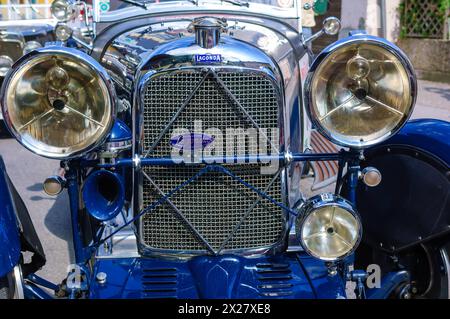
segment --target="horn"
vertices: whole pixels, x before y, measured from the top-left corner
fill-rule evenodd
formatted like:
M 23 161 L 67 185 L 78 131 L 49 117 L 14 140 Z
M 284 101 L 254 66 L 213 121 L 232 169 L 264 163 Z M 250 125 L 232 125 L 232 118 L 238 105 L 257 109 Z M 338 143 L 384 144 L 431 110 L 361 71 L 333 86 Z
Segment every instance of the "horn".
M 82 194 L 86 209 L 95 219 L 102 221 L 111 220 L 119 214 L 124 204 L 125 194 L 123 183 L 119 175 L 106 170 L 98 170 L 88 176 L 83 186 Z

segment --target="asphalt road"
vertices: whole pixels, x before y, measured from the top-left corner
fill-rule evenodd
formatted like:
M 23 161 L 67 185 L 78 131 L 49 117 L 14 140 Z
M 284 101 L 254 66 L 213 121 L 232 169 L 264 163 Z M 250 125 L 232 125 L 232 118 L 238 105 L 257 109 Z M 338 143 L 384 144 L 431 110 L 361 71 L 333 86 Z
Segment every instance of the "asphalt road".
M 3 157 L 10 176 L 28 208 L 38 234 L 41 239 L 47 258 L 47 264 L 38 274 L 53 282 L 58 283 L 65 277 L 67 267 L 72 259 L 70 220 L 67 196 L 64 192 L 55 198 L 47 195 L 42 191 L 42 183 L 45 178 L 56 173 L 60 162 L 40 157 L 26 150 L 13 139 L 3 137 L 0 141 L 0 153 Z M 450 85 L 423 81 L 419 81 L 419 93 L 416 108 L 413 114 L 413 118 L 419 118 L 424 117 L 441 119 L 450 121 Z

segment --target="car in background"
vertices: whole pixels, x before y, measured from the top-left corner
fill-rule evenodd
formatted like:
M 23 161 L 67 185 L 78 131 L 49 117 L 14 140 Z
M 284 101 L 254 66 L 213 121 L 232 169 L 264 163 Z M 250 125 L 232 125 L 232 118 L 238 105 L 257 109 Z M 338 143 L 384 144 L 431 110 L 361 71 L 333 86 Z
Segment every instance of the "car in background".
M 55 41 L 54 30 L 56 23 L 50 12 L 51 2 L 34 4 L 29 1 L 25 3 L 20 3 L 10 0 L 2 1 L 0 3 L 0 86 L 5 76 L 17 60 L 25 54 L 43 46 L 48 42 Z M 1 132 L 5 131 L 2 122 Z M 3 120 L 3 116 L 0 114 L 0 119 Z

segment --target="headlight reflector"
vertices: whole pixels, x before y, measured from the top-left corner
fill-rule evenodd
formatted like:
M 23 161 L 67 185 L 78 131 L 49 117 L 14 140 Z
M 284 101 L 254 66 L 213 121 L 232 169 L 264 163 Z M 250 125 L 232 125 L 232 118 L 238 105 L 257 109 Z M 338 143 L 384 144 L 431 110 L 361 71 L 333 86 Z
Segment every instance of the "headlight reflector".
M 365 35 L 356 35 L 340 41 L 325 49 L 314 62 L 307 79 L 306 94 L 308 101 L 308 112 L 312 120 L 323 134 L 337 144 L 344 146 L 356 148 L 362 148 L 384 141 L 400 129 L 409 117 L 412 112 L 416 96 L 416 81 L 411 63 L 401 51 L 393 45 L 382 39 Z
M 111 128 L 114 118 L 116 97 L 108 76 L 102 67 L 91 57 L 77 50 L 55 46 L 36 50 L 25 56 L 14 66 L 13 70 L 5 80 L 2 90 L 2 105 L 3 113 L 6 123 L 19 142 L 32 151 L 43 156 L 60 159 L 74 157 L 90 150 L 103 141 Z
M 307 201 L 301 208 L 296 224 L 296 233 L 304 249 L 312 256 L 325 261 L 335 261 L 343 258 L 354 252 L 360 242 L 362 231 L 361 223 L 358 214 L 350 203 L 344 199 L 333 194 L 326 193 L 314 197 Z

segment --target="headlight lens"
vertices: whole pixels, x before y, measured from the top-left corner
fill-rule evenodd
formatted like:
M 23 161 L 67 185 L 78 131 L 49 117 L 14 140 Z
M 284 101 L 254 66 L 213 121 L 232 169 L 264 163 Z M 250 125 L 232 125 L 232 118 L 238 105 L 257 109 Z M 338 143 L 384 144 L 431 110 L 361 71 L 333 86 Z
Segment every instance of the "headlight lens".
M 354 252 L 360 242 L 362 231 L 360 220 L 358 215 L 351 204 L 344 199 L 333 194 L 321 194 L 309 200 L 301 209 L 296 225 L 296 232 L 302 245 L 307 252 L 314 257 L 327 261 L 335 261 L 343 258 Z
M 74 4 L 69 0 L 54 0 L 51 6 L 51 12 L 52 14 L 57 20 L 65 22 L 71 20 L 74 16 L 75 12 L 74 8 Z
M 365 35 L 351 37 L 324 50 L 313 64 L 307 81 L 306 92 L 308 100 L 308 109 L 311 119 L 324 135 L 339 145 L 357 148 L 362 148 L 385 140 L 401 128 L 412 112 L 416 94 L 416 81 L 410 62 L 399 49 L 381 39 Z
M 70 158 L 88 151 L 100 143 L 107 134 L 112 126 L 115 107 L 115 95 L 108 76 L 101 66 L 89 56 L 74 49 L 55 47 L 50 47 L 35 51 L 24 57 L 5 80 L 3 88 L 2 103 L 4 117 L 9 128 L 19 141 L 26 147 L 38 154 L 52 158 Z

